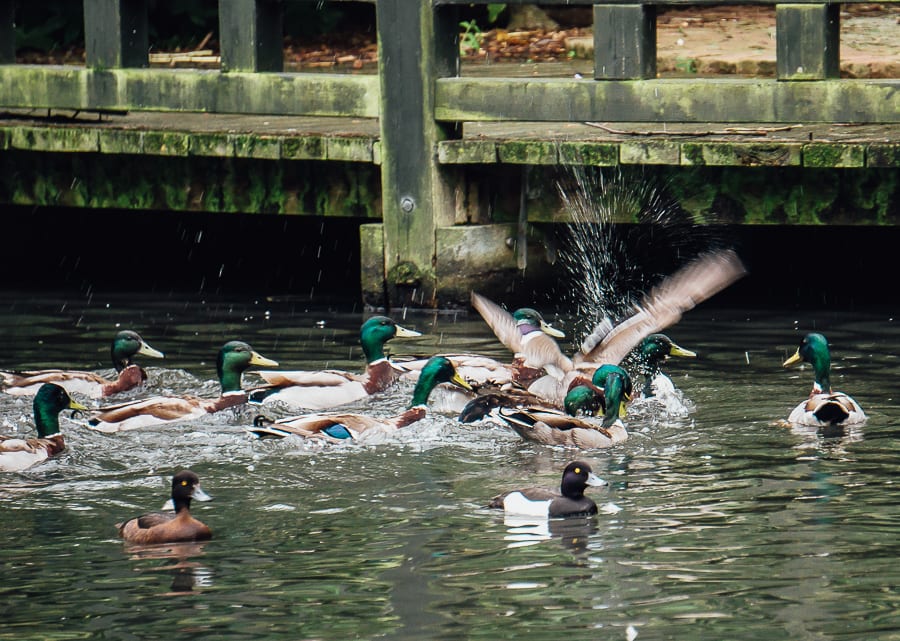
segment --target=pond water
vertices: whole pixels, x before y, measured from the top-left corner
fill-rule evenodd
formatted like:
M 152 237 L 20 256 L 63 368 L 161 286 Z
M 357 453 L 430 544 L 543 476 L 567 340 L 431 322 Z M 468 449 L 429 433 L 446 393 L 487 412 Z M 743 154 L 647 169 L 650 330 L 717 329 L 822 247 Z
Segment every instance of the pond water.
M 0 524 L 3 618 L 0 639 L 564 639 L 900 639 L 900 501 L 897 452 L 900 330 L 892 312 L 859 309 L 851 313 L 720 309 L 704 306 L 693 311 L 667 333 L 678 343 L 701 354 L 698 360 L 671 362 L 667 369 L 693 409 L 689 414 L 635 409 L 628 442 L 611 450 L 580 452 L 522 442 L 514 434 L 487 424 L 464 428 L 449 416 L 434 415 L 381 445 L 313 447 L 296 440 L 254 441 L 243 433 L 256 411 L 228 411 L 193 423 L 107 436 L 62 420 L 69 450 L 61 457 L 0 480 Z M 0 368 L 71 367 L 108 372 L 108 343 L 118 327 L 137 329 L 167 360 L 144 362 L 154 390 L 215 393 L 215 352 L 227 339 L 243 339 L 287 369 L 334 367 L 362 369 L 357 330 L 365 315 L 360 310 L 315 308 L 290 300 L 33 296 L 13 293 L 0 295 L 0 323 L 6 341 Z M 812 328 L 824 332 L 833 344 L 833 383 L 856 397 L 871 417 L 865 426 L 836 439 L 775 426 L 812 386 L 811 370 L 783 370 L 781 363 Z M 117 539 L 113 523 L 163 505 L 174 470 L 191 467 L 215 501 L 194 505 L 193 513 L 213 529 L 215 539 L 202 545 L 133 550 Z M 596 518 L 518 523 L 484 507 L 494 494 L 523 485 L 557 486 L 562 466 L 578 456 L 611 485 L 589 490 L 603 510 Z M 397 313 L 394 318 L 426 336 L 389 344 L 396 355 L 472 350 L 504 358 L 508 355 L 476 315 Z M 30 402 L 0 394 L 3 433 L 30 431 Z M 385 398 L 354 407 L 389 415 L 404 407 L 411 388 L 404 386 Z

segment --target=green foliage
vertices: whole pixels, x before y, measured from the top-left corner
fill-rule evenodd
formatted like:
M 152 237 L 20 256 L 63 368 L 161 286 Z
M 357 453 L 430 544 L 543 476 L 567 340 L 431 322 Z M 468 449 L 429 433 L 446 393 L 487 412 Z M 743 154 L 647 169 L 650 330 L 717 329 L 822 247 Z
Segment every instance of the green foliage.
M 506 3 L 492 3 L 487 5 L 488 21 L 490 24 L 494 24 L 497 20 L 500 15 L 506 8 Z
M 460 37 L 460 45 L 463 50 L 469 50 L 476 52 L 480 49 L 483 38 L 483 33 L 475 20 L 461 21 L 459 26 L 464 30 Z

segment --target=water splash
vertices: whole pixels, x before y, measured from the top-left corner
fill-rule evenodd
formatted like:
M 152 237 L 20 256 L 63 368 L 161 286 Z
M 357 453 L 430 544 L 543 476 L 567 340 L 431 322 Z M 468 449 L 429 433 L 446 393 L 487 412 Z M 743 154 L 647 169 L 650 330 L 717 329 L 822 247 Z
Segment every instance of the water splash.
M 640 170 L 634 171 L 576 167 L 556 184 L 561 200 L 572 222 L 562 226 L 560 260 L 567 276 L 567 289 L 559 293 L 561 302 L 573 310 L 578 331 L 583 335 L 604 318 L 620 320 L 627 315 L 644 292 L 661 279 L 702 252 L 723 244 L 719 237 L 721 228 L 704 221 L 700 224 L 669 195 L 663 183 Z

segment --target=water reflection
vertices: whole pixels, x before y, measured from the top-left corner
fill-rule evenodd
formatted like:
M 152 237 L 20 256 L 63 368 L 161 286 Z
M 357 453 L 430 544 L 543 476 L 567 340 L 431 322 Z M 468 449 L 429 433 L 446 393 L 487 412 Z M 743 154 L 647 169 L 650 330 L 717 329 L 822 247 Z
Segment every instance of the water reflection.
M 152 545 L 124 544 L 125 552 L 131 561 L 145 561 L 172 560 L 161 565 L 135 564 L 135 570 L 139 572 L 153 572 L 171 576 L 171 587 L 169 592 L 163 593 L 163 596 L 174 596 L 190 594 L 196 591 L 213 587 L 213 574 L 210 569 L 191 559 L 203 555 L 207 542 L 197 543 L 184 542 Z

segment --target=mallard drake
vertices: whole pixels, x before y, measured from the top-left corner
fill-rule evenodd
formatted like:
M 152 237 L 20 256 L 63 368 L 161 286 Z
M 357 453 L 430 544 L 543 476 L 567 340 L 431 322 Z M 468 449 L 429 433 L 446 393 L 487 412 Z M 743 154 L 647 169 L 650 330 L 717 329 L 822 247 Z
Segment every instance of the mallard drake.
M 391 418 L 377 418 L 355 413 L 346 413 L 312 414 L 285 418 L 274 422 L 262 417 L 257 417 L 254 428 L 247 428 L 250 433 L 261 438 L 272 437 L 281 438 L 292 434 L 306 438 L 322 439 L 333 442 L 348 439 L 359 439 L 370 433 L 389 433 L 417 422 L 426 416 L 428 397 L 439 383 L 449 382 L 466 389 L 470 388 L 469 384 L 459 376 L 452 362 L 444 356 L 433 356 L 423 369 L 414 389 L 412 399 L 408 409 L 399 415 Z
M 551 445 L 570 445 L 584 449 L 607 448 L 627 440 L 628 434 L 622 420 L 625 415 L 627 402 L 631 399 L 632 388 L 631 379 L 625 370 L 617 366 L 608 365 L 598 368 L 590 384 L 573 386 L 565 399 L 565 412 L 546 406 L 511 407 L 507 405 L 509 398 L 501 395 L 483 395 L 469 403 L 460 415 L 459 420 L 466 423 L 488 416 L 514 430 L 524 439 Z M 599 411 L 603 412 L 603 420 L 599 425 L 588 418 L 581 418 L 580 414 L 593 415 Z
M 578 353 L 572 359 L 573 367 L 561 378 L 550 375 L 538 379 L 528 387 L 529 391 L 559 406 L 572 385 L 588 380 L 591 373 L 601 364 L 619 365 L 626 355 L 645 337 L 677 322 L 685 312 L 736 281 L 746 273 L 742 263 L 732 250 L 703 254 L 665 279 L 648 293 L 632 315 L 615 326 L 607 319 L 597 325 L 592 333 L 585 338 Z
M 821 333 L 810 333 L 805 336 L 796 352 L 782 364 L 786 368 L 803 360 L 813 365 L 815 379 L 809 398 L 800 403 L 789 415 L 788 422 L 796 425 L 811 426 L 857 425 L 865 422 L 867 418 L 861 407 L 853 398 L 842 392 L 836 392 L 832 390 L 830 379 L 831 358 L 827 340 Z
M 158 512 L 145 514 L 116 524 L 119 537 L 130 543 L 149 545 L 153 544 L 198 541 L 212 539 L 212 533 L 210 528 L 192 516 L 189 509 L 192 498 L 201 501 L 211 501 L 211 497 L 201 489 L 199 478 L 193 471 L 185 470 L 174 475 L 172 481 L 171 499 L 174 505 L 174 512 Z
M 93 398 L 107 397 L 140 386 L 147 378 L 146 372 L 138 365 L 133 362 L 133 356 L 140 355 L 163 359 L 163 354 L 146 343 L 137 332 L 128 330 L 117 332 L 111 346 L 112 363 L 118 374 L 116 380 L 108 380 L 92 372 L 53 369 L 45 370 L 14 372 L 0 372 L 5 392 L 12 395 L 33 395 L 45 383 L 55 383 L 65 388 L 70 394 L 80 394 Z
M 385 342 L 396 337 L 413 337 L 422 336 L 419 332 L 402 327 L 386 316 L 375 316 L 364 322 L 360 331 L 360 342 L 367 361 L 365 373 L 360 375 L 338 370 L 312 371 L 267 371 L 258 373 L 268 385 L 253 391 L 250 401 L 267 403 L 278 401 L 297 408 L 320 410 L 352 402 L 384 391 L 394 384 L 404 371 L 393 364 L 384 354 Z
M 0 436 L 0 471 L 21 471 L 60 453 L 66 448 L 59 426 L 59 413 L 65 409 L 82 410 L 87 409 L 72 399 L 64 388 L 54 383 L 44 383 L 34 396 L 33 405 L 34 418 L 38 437 L 26 439 L 10 436 Z
M 661 369 L 662 364 L 671 356 L 689 358 L 695 358 L 697 353 L 683 348 L 676 344 L 666 334 L 654 333 L 644 338 L 633 352 L 635 369 L 644 379 L 642 394 L 644 398 L 649 398 L 671 394 L 675 389 L 674 383 Z
M 251 366 L 273 367 L 279 364 L 258 354 L 246 342 L 232 341 L 225 344 L 217 354 L 217 371 L 221 387 L 221 395 L 217 398 L 203 398 L 191 396 L 161 396 L 103 407 L 95 411 L 86 423 L 89 428 L 102 432 L 111 433 L 193 419 L 247 402 L 248 393 L 243 390 L 241 384 L 242 373 Z
M 598 487 L 607 485 L 605 481 L 594 474 L 590 466 L 582 461 L 573 461 L 567 465 L 563 472 L 559 492 L 548 488 L 534 487 L 523 488 L 506 492 L 493 498 L 488 507 L 502 509 L 505 513 L 515 515 L 549 518 L 596 515 L 598 511 L 596 503 L 583 493 L 588 486 Z

